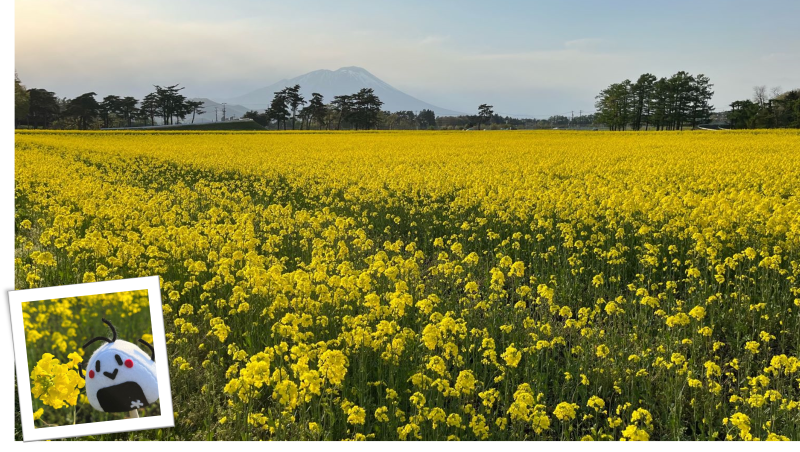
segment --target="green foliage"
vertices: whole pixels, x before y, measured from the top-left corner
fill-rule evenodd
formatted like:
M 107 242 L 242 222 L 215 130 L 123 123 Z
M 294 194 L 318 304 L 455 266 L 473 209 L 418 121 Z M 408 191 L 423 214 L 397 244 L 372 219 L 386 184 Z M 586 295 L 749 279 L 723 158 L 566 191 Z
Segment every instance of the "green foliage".
M 164 87 L 155 84 L 156 103 L 159 114 L 163 119 L 163 123 L 172 125 L 176 119 L 179 120 L 184 119 L 189 112 L 185 97 L 179 93 L 185 88 L 180 86 L 180 89 L 178 84 Z
M 709 120 L 714 108 L 709 104 L 714 93 L 709 78 L 703 74 L 693 76 L 684 71 L 680 71 L 669 78 L 656 79 L 655 75 L 649 73 L 641 75 L 635 83 L 628 80 L 610 85 L 597 96 L 596 106 L 598 122 L 605 124 L 612 130 L 649 130 L 651 126 L 658 130 L 683 130 L 684 126 L 689 126 L 693 129 Z
M 488 122 L 491 118 L 494 113 L 492 109 L 493 106 L 486 104 L 481 104 L 478 109 L 478 129 L 480 130 L 482 122 Z
M 215 122 L 192 124 L 183 124 L 168 128 L 169 131 L 249 131 L 264 130 L 264 127 L 260 125 L 257 121 L 253 120 L 254 121 L 237 121 Z M 245 116 L 245 119 L 253 119 Z
M 246 112 L 242 117 L 246 119 L 250 119 L 265 128 L 269 122 L 269 119 L 266 112 L 260 113 L 254 110 Z
M 28 89 L 29 103 L 29 114 L 26 123 L 34 128 L 40 128 L 38 127 L 48 128 L 53 121 L 59 117 L 60 111 L 59 102 L 54 93 L 43 89 Z
M 291 112 L 292 124 L 292 130 L 296 129 L 295 128 L 295 124 L 297 111 L 299 107 L 305 104 L 305 100 L 299 91 L 300 89 L 300 85 L 295 85 L 292 87 L 288 87 L 284 89 L 287 105 Z
M 205 103 L 201 101 L 197 101 L 187 100 L 186 103 L 186 109 L 191 112 L 192 116 L 192 124 L 194 123 L 195 115 L 199 114 L 203 114 L 206 112 L 202 108 Z
M 139 111 L 139 115 L 145 121 L 145 125 L 148 125 L 148 119 L 149 121 L 149 125 L 154 126 L 155 124 L 155 118 L 158 113 L 158 109 L 159 101 L 157 93 L 150 93 L 143 98 Z
M 373 88 L 364 88 L 352 96 L 354 107 L 348 119 L 354 125 L 356 130 L 361 129 L 370 129 L 377 128 L 380 109 L 383 103 L 374 92 Z
M 282 122 L 284 130 L 286 130 L 286 120 L 288 120 L 290 113 L 287 105 L 288 99 L 285 90 L 276 92 L 271 104 L 266 113 L 269 120 L 275 120 L 277 124 L 279 130 Z
M 382 102 L 372 88 L 363 88 L 357 93 L 350 95 L 335 96 L 330 106 L 332 110 L 336 115 L 337 130 L 341 129 L 342 124 L 350 124 L 355 130 L 364 129 L 374 129 L 378 127 L 382 118 L 381 111 Z
M 326 120 L 328 111 L 328 109 L 324 103 L 323 95 L 319 93 L 312 93 L 312 97 L 307 108 L 308 122 L 310 128 L 311 119 L 312 120 L 316 121 L 319 128 L 328 127 Z
M 800 89 L 780 94 L 776 92 L 771 99 L 766 99 L 766 87 L 755 87 L 754 100 L 739 100 L 730 104 L 731 109 L 727 115 L 728 122 L 731 128 L 742 129 L 769 128 L 800 128 Z
M 15 75 L 15 116 L 15 125 L 17 125 L 28 116 L 30 107 L 30 96 L 26 89 L 21 83 L 20 79 Z
M 90 124 L 100 115 L 100 104 L 95 100 L 96 93 L 90 92 L 81 95 L 71 100 L 67 103 L 67 107 L 64 114 L 76 118 L 78 122 L 78 128 L 84 130 L 89 129 Z
M 421 129 L 427 129 L 430 127 L 436 127 L 436 119 L 435 115 L 433 111 L 428 109 L 423 109 L 418 115 L 416 119 Z

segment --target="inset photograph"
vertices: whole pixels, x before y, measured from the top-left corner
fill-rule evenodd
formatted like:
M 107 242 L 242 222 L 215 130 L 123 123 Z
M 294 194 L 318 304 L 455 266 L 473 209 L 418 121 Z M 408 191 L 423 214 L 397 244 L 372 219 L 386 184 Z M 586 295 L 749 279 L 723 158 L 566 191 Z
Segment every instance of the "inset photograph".
M 171 407 L 165 411 L 159 384 L 162 375 L 168 380 L 166 368 L 160 373 L 157 347 L 162 349 L 164 363 L 166 356 L 158 283 L 158 277 L 151 277 L 9 292 L 14 318 L 14 308 L 19 308 L 19 320 L 13 318 L 19 394 L 24 437 L 27 441 L 29 432 L 40 439 L 81 435 L 65 432 L 64 428 L 86 426 L 92 431 L 91 424 L 104 424 L 93 433 L 102 433 L 142 429 L 141 423 L 124 427 L 118 422 L 136 419 L 161 419 L 162 413 L 169 413 L 164 419 L 172 419 Z M 33 292 L 116 284 L 123 282 L 155 282 L 154 288 L 58 297 L 13 302 L 14 298 L 22 295 L 35 296 Z M 154 335 L 154 317 L 160 325 L 159 334 Z M 39 434 L 43 430 L 60 430 L 55 436 L 45 433 Z M 24 409 L 25 402 L 30 404 L 30 412 Z M 115 424 L 112 431 L 105 426 L 110 423 Z M 26 425 L 32 425 L 32 432 L 27 431 Z
M 23 304 L 27 355 L 32 387 L 32 402 L 35 424 L 36 428 L 119 419 L 124 416 L 141 417 L 159 414 L 157 378 L 150 321 L 147 289 L 135 291 L 27 302 Z

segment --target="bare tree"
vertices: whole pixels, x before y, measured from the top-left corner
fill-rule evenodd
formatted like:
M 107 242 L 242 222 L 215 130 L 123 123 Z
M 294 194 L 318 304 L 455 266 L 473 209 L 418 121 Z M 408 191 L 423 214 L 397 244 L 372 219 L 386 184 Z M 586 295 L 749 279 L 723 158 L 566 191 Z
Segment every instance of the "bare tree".
M 753 101 L 761 107 L 765 105 L 768 99 L 767 96 L 767 88 L 764 84 L 760 86 L 753 86 Z

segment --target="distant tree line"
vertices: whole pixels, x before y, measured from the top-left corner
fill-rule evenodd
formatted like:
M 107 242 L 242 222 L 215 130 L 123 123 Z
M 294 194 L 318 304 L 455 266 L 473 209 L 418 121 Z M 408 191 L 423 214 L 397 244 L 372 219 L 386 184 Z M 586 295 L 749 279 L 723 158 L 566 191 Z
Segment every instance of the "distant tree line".
M 668 78 L 658 78 L 652 74 L 642 74 L 635 83 L 628 80 L 610 85 L 596 97 L 596 112 L 577 116 L 553 115 L 545 119 L 503 117 L 494 113 L 492 105 L 481 104 L 476 115 L 437 117 L 432 110 L 388 112 L 381 109 L 383 103 L 371 88 L 364 88 L 353 94 L 336 96 L 327 104 L 321 94 L 313 93 L 310 99 L 305 99 L 298 84 L 276 92 L 269 107 L 262 112 L 250 111 L 243 115 L 267 128 L 281 130 L 294 129 L 376 129 L 397 130 L 406 129 L 427 130 L 581 128 L 596 128 L 602 125 L 612 130 L 681 130 L 685 127 L 695 128 L 709 122 L 734 128 L 767 128 L 800 127 L 800 89 L 784 92 L 778 87 L 769 90 L 764 86 L 754 87 L 753 98 L 730 103 L 731 111 L 715 113 L 710 101 L 714 93 L 709 78 L 702 74 L 695 76 L 682 71 Z M 15 74 L 15 127 L 71 129 L 90 129 L 180 124 L 187 120 L 194 124 L 195 116 L 205 114 L 203 102 L 186 99 L 179 84 L 167 86 L 154 85 L 155 89 L 140 100 L 130 96 L 109 95 L 98 101 L 93 91 L 70 99 L 57 97 L 55 93 L 41 88 L 26 88 Z
M 180 124 L 189 116 L 193 122 L 196 115 L 203 114 L 203 102 L 189 100 L 179 92 L 185 88 L 174 85 L 163 87 L 155 85 L 155 91 L 139 100 L 131 96 L 108 95 L 98 102 L 95 92 L 86 93 L 71 99 L 57 97 L 55 93 L 41 88 L 26 88 L 15 75 L 15 127 L 71 129 L 90 129 L 175 124 Z
M 726 113 L 726 121 L 731 128 L 742 129 L 765 128 L 800 128 L 800 88 L 783 93 L 780 87 L 775 87 L 768 91 L 766 86 L 756 86 L 753 90 L 753 99 L 735 101 L 730 104 L 731 110 Z
M 330 103 L 326 104 L 323 95 L 318 93 L 312 93 L 311 99 L 307 101 L 300 92 L 300 85 L 293 85 L 275 93 L 269 107 L 261 113 L 254 110 L 246 112 L 242 117 L 251 119 L 266 127 L 270 128 L 274 125 L 277 130 L 287 130 L 287 123 L 291 118 L 291 129 L 296 130 L 297 119 L 300 119 L 299 129 L 332 129 L 339 130 L 343 128 L 360 129 L 377 129 L 391 114 L 380 109 L 383 104 L 372 88 L 364 88 L 354 94 L 335 96 Z
M 709 121 L 714 110 L 710 102 L 714 93 L 709 78 L 702 74 L 695 76 L 684 71 L 680 71 L 668 78 L 658 78 L 651 73 L 642 74 L 635 83 L 627 79 L 622 82 L 612 84 L 597 96 L 595 105 L 596 109 L 597 121 L 612 130 L 681 130 L 685 127 L 694 128 Z
M 585 114 L 573 117 L 554 115 L 547 118 L 538 119 L 503 116 L 494 113 L 490 105 L 483 105 L 482 114 L 453 116 L 436 116 L 434 110 L 426 109 L 417 112 L 408 110 L 394 111 L 379 110 L 377 95 L 372 102 L 372 90 L 367 89 L 350 96 L 336 96 L 331 103 L 326 104 L 322 95 L 314 92 L 306 105 L 299 94 L 299 85 L 276 92 L 269 108 L 261 112 L 252 110 L 242 115 L 269 129 L 276 130 L 301 129 L 322 129 L 329 130 L 352 129 L 407 130 L 423 130 L 510 129 L 589 128 L 594 127 L 596 122 L 594 114 Z M 292 102 L 299 97 L 300 101 L 295 101 L 297 105 L 305 105 L 293 115 Z
M 596 127 L 597 124 L 595 114 L 580 114 L 576 116 L 552 115 L 546 118 L 522 118 L 499 115 L 493 112 L 490 116 L 473 115 L 445 116 L 436 118 L 436 128 L 449 130 L 478 129 L 500 130 L 505 129 L 551 129 L 555 128 L 574 129 L 587 129 Z
M 399 111 L 391 113 L 386 113 L 383 123 L 384 128 L 391 130 L 422 130 L 435 129 L 437 126 L 437 118 L 432 110 L 428 109 L 424 109 L 418 112 L 411 111 Z

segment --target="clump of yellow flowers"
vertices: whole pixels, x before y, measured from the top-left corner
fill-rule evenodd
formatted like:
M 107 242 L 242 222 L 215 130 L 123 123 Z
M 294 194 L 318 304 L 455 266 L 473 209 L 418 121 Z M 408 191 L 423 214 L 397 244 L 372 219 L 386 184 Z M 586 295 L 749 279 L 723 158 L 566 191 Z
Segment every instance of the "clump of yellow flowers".
M 790 130 L 717 132 L 622 133 L 550 131 L 481 133 L 423 132 L 182 133 L 152 132 L 18 132 L 16 136 L 16 285 L 23 288 L 160 274 L 176 425 L 173 430 L 135 433 L 140 439 L 479 440 L 800 440 L 800 134 Z M 29 344 L 60 357 L 78 349 L 83 315 L 66 301 L 26 312 Z M 136 297 L 125 302 L 125 315 L 139 316 Z
M 45 353 L 33 368 L 30 376 L 31 382 L 31 390 L 33 397 L 40 399 L 44 404 L 57 409 L 67 406 L 76 406 L 80 391 L 85 385 L 85 380 L 77 373 L 78 364 L 84 360 L 78 353 L 71 353 L 69 357 L 70 361 L 62 363 L 49 353 Z

